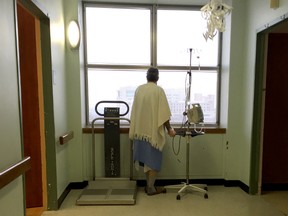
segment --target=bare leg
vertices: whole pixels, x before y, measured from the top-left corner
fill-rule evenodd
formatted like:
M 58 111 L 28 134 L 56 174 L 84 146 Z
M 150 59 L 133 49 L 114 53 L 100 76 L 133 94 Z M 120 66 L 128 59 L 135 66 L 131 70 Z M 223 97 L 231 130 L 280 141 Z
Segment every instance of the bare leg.
M 153 194 L 157 192 L 156 191 L 155 186 L 154 186 L 157 175 L 157 172 L 153 170 L 150 170 L 145 173 L 146 174 L 147 188 L 147 192 L 148 196 L 149 194 Z

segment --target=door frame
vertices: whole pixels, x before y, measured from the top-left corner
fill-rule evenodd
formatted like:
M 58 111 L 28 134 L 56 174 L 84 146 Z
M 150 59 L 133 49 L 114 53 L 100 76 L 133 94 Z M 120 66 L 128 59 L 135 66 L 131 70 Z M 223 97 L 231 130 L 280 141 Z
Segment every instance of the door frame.
M 44 160 L 46 160 L 46 172 L 47 204 L 43 206 L 47 206 L 47 210 L 58 210 L 57 193 L 57 187 L 56 164 L 56 157 L 55 134 L 54 117 L 53 94 L 52 62 L 51 53 L 50 23 L 50 19 L 47 12 L 37 1 L 33 0 L 28 1 L 26 0 L 14 0 L 14 6 L 15 22 L 17 22 L 17 5 L 19 3 L 27 10 L 33 15 L 39 19 L 40 23 L 41 52 L 42 62 L 42 68 L 43 94 L 44 107 L 45 147 L 46 154 Z M 18 82 L 19 96 L 20 104 L 22 104 L 21 93 L 21 88 L 19 53 L 19 48 L 17 23 L 16 24 L 16 35 L 18 70 Z M 23 123 L 21 119 L 21 132 L 23 138 Z M 22 155 L 24 152 L 24 146 L 23 139 L 22 137 Z M 20 106 L 20 118 L 22 119 L 22 109 Z M 24 198 L 26 197 L 25 188 L 24 189 Z M 24 206 L 26 206 L 25 199 L 24 200 Z
M 270 33 L 276 30 L 274 29 L 285 22 L 288 22 L 288 13 L 272 21 L 266 25 L 262 27 L 257 30 L 256 49 L 255 73 L 254 88 L 254 93 L 253 116 L 252 130 L 251 147 L 251 154 L 249 192 L 251 194 L 261 194 L 262 180 L 262 168 L 263 146 L 263 136 L 264 122 L 265 100 L 265 87 L 266 69 L 266 65 L 268 42 L 267 38 L 269 33 Z

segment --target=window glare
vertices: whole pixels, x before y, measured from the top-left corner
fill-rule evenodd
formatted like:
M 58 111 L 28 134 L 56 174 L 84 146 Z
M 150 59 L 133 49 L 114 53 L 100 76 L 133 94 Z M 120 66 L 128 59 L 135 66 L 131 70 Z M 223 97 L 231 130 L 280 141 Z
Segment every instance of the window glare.
M 167 10 L 158 10 L 157 15 L 157 65 L 172 65 L 189 66 L 190 62 L 190 58 L 188 54 L 191 47 L 193 49 L 192 56 L 192 65 L 213 66 L 217 66 L 218 62 L 218 33 L 213 40 L 205 40 L 202 33 L 205 31 L 206 22 L 201 15 L 200 11 Z
M 94 118 L 99 117 L 95 111 L 95 105 L 100 101 L 114 100 L 112 101 L 118 100 L 125 101 L 131 109 L 135 90 L 140 85 L 146 83 L 146 71 L 120 71 L 104 70 L 88 69 L 88 79 L 89 111 L 89 121 L 91 122 Z M 102 107 L 99 106 L 100 113 L 103 113 L 104 106 Z M 125 112 L 125 110 L 120 109 L 120 114 Z M 129 113 L 126 117 L 130 116 Z M 114 105 L 108 104 L 108 105 L 114 106 Z M 106 106 L 107 104 L 102 104 Z
M 150 11 L 142 9 L 131 9 L 109 8 L 88 7 L 86 10 L 86 22 L 87 34 L 86 38 L 87 44 L 87 58 L 89 64 L 95 63 L 104 64 L 135 64 L 137 65 L 142 64 L 149 65 L 150 59 Z
M 190 104 L 196 103 L 200 103 L 203 110 L 204 115 L 204 119 L 206 123 L 212 123 L 216 122 L 216 117 L 217 95 L 216 96 L 217 88 L 217 75 L 216 71 L 192 71 L 191 74 L 191 99 Z M 189 77 L 187 71 L 173 71 L 175 72 L 160 71 L 158 85 L 162 87 L 166 94 L 172 114 L 171 118 L 171 122 L 178 123 L 182 123 L 183 117 L 183 113 L 185 110 L 185 100 L 188 89 Z

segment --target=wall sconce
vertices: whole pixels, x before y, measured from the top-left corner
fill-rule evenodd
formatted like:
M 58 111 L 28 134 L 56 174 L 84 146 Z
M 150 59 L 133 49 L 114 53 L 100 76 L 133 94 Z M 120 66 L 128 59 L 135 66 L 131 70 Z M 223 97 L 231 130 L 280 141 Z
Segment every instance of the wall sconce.
M 203 35 L 206 40 L 211 39 L 212 41 L 213 37 L 217 34 L 217 31 L 222 32 L 226 31 L 225 30 L 225 16 L 231 13 L 231 12 L 233 8 L 230 6 L 222 2 L 222 0 L 210 0 L 210 2 L 202 7 L 201 9 L 202 15 L 207 21 L 207 29 L 205 33 Z
M 67 33 L 67 35 L 70 47 L 73 49 L 75 49 L 79 47 L 80 43 L 80 30 L 78 22 L 74 20 L 70 21 L 70 22 L 68 26 Z

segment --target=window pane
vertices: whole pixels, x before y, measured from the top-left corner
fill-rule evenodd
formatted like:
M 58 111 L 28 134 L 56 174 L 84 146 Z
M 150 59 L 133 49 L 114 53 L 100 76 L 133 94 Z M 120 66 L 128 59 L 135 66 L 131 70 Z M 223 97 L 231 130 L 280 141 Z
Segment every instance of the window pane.
M 86 28 L 87 56 L 88 64 L 101 64 L 140 65 L 138 64 L 146 65 L 150 64 L 150 10 L 146 9 L 134 9 L 112 8 L 108 8 L 88 7 L 86 10 Z
M 192 57 L 192 65 L 211 66 L 218 66 L 218 34 L 214 37 L 213 41 L 211 40 L 206 41 L 203 36 L 204 30 L 205 32 L 206 22 L 201 15 L 201 11 L 170 10 L 157 10 L 157 65 L 190 66 L 190 54 L 189 49 L 193 48 Z
M 100 117 L 95 113 L 95 105 L 100 101 L 114 100 L 118 100 L 125 101 L 128 105 L 131 110 L 132 102 L 134 97 L 134 93 L 136 89 L 140 84 L 144 84 L 146 81 L 146 71 L 122 71 L 104 70 L 88 69 L 88 84 L 89 106 L 89 122 L 91 123 L 92 119 Z M 104 107 L 115 107 L 115 104 L 101 104 L 98 108 L 99 113 L 104 113 Z M 125 113 L 126 109 L 125 105 L 118 106 L 116 107 L 120 107 L 120 114 Z M 130 113 L 127 115 L 121 117 L 130 118 Z
M 89 120 L 90 124 L 94 118 L 99 117 L 95 111 L 95 106 L 97 102 L 105 100 L 118 100 L 125 101 L 129 106 L 131 108 L 135 91 L 138 86 L 147 82 L 146 79 L 146 71 L 122 71 L 102 70 L 88 69 L 88 76 L 89 112 Z M 216 103 L 217 81 L 217 75 L 216 71 L 210 72 L 204 71 L 192 72 L 191 83 L 191 103 L 200 103 L 204 113 L 204 123 L 216 123 Z M 186 72 L 182 72 L 160 71 L 158 85 L 164 89 L 169 103 L 172 114 L 171 122 L 181 124 L 183 119 L 183 113 L 185 110 L 185 102 L 187 85 L 189 80 L 189 77 Z M 102 114 L 104 106 L 115 107 L 115 104 L 102 104 L 98 110 Z M 125 106 L 116 105 L 120 108 L 120 113 L 124 113 L 126 110 Z M 122 117 L 130 118 L 130 113 Z
M 192 71 L 191 80 L 191 94 L 191 99 L 190 104 L 194 103 L 198 103 L 201 105 L 204 115 L 204 123 L 215 123 L 216 121 L 217 90 L 217 75 L 216 71 Z M 185 110 L 185 104 L 186 94 L 189 88 L 189 77 L 187 72 L 165 72 L 161 71 L 159 76 L 160 76 L 158 83 L 165 91 L 170 107 L 172 113 L 171 122 L 174 123 L 182 123 L 183 119 L 183 113 Z

